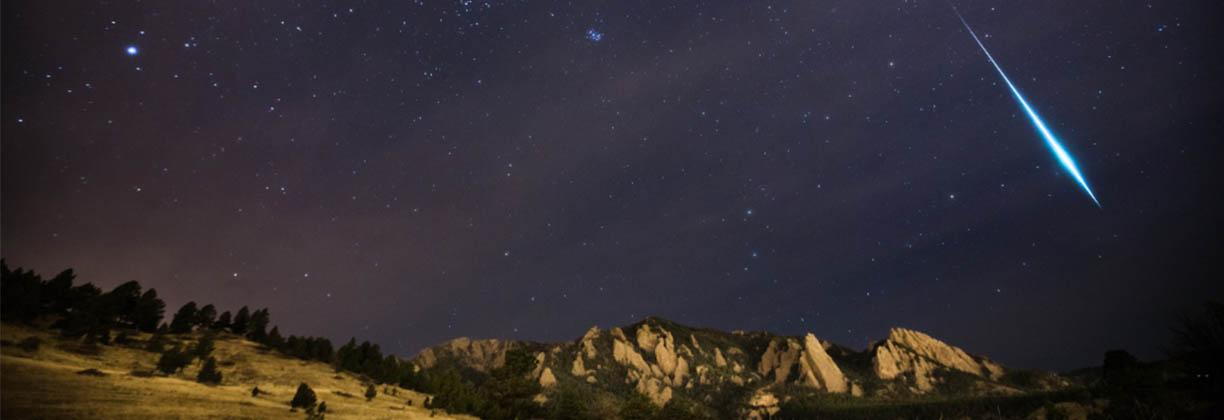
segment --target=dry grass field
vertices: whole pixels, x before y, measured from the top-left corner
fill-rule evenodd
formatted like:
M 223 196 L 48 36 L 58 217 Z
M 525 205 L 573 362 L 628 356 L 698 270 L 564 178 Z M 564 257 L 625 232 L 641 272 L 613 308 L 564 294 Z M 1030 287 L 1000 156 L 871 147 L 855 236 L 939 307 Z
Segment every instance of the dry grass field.
M 5 419 L 47 418 L 54 419 L 213 418 L 240 419 L 306 418 L 305 412 L 291 412 L 289 404 L 299 383 L 306 382 L 327 405 L 326 419 L 389 419 L 462 418 L 422 407 L 426 395 L 396 387 L 379 387 L 379 394 L 370 402 L 363 395 L 366 388 L 360 379 L 348 373 L 338 373 L 326 364 L 289 358 L 261 349 L 257 344 L 226 334 L 218 335 L 214 353 L 224 378 L 221 385 L 209 386 L 194 381 L 202 363 L 198 361 L 174 376 L 151 375 L 159 355 L 141 349 L 148 335 L 137 335 L 130 346 L 111 345 L 99 346 L 100 352 L 92 354 L 77 341 L 63 340 L 52 332 L 20 325 L 4 324 L 0 329 L 0 415 Z M 33 336 L 40 342 L 37 350 L 30 351 L 19 345 Z M 194 336 L 171 337 L 185 345 L 194 341 Z M 257 386 L 265 393 L 252 398 L 251 390 Z

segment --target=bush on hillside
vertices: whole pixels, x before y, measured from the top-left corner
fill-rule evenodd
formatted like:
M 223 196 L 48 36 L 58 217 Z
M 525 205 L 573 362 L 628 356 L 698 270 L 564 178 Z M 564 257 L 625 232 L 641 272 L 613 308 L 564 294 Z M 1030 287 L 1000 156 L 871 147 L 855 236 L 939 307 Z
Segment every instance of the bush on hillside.
M 217 363 L 215 357 L 209 357 L 205 362 L 197 376 L 197 382 L 216 385 L 221 383 L 223 377 L 221 373 L 217 368 Z
M 317 400 L 315 392 L 305 383 L 301 383 L 298 388 L 290 404 L 292 408 L 300 408 L 310 410 L 314 408 Z
M 93 368 L 82 370 L 77 372 L 78 375 L 89 376 L 95 376 L 99 377 L 106 376 L 106 374 L 97 369 Z
M 157 363 L 157 370 L 165 374 L 170 375 L 176 373 L 188 365 L 193 359 L 191 355 L 176 346 L 164 352 L 159 359 Z

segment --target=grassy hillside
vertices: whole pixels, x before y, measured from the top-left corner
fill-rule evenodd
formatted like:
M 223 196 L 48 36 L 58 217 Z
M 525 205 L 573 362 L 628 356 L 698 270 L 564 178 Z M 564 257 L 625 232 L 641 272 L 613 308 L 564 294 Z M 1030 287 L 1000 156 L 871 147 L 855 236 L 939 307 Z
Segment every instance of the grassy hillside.
M 396 387 L 379 387 L 377 396 L 370 402 L 363 396 L 366 387 L 362 380 L 348 373 L 338 373 L 327 364 L 290 358 L 264 350 L 258 344 L 227 334 L 218 335 L 214 352 L 224 379 L 220 385 L 210 386 L 194 381 L 202 363 L 197 361 L 172 377 L 153 374 L 159 354 L 141 350 L 149 334 L 133 334 L 130 344 L 89 347 L 81 344 L 81 340 L 64 340 L 52 331 L 21 325 L 5 323 L 0 330 L 0 417 L 7 418 L 197 418 L 305 418 L 305 412 L 290 412 L 289 404 L 299 383 L 307 383 L 327 406 L 326 417 L 338 419 L 366 419 L 462 418 L 423 408 L 426 395 Z M 196 335 L 173 335 L 169 338 L 185 345 L 198 339 Z M 257 386 L 265 393 L 252 398 L 251 390 Z

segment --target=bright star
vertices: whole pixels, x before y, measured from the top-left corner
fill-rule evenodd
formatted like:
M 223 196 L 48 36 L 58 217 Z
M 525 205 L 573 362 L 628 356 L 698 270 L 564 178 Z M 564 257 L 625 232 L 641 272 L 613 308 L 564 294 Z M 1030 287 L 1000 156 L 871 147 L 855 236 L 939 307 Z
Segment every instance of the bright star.
M 138 48 L 133 45 L 131 45 L 127 47 L 125 51 L 127 55 L 132 56 L 136 56 L 139 52 Z

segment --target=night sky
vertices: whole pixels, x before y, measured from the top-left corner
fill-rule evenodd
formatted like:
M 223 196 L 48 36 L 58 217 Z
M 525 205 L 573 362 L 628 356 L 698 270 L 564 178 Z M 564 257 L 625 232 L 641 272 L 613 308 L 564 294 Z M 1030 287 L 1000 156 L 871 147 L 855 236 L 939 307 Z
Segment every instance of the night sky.
M 454 336 L 572 340 L 592 325 L 617 326 L 654 314 L 686 324 L 798 334 L 807 331 L 857 349 L 886 336 L 889 326 L 912 327 L 1012 366 L 1063 369 L 1099 363 L 1105 349 L 1126 348 L 1143 358 L 1160 357 L 1177 318 L 1224 294 L 1219 260 L 1224 108 L 1218 5 L 1210 1 L 981 1 L 958 5 L 988 48 L 1075 157 L 1102 205 L 1099 209 L 1064 172 L 948 4 L 941 1 L 668 2 L 651 0 L 595 2 L 462 1 L 328 2 L 113 2 L 3 1 L 2 246 L 9 265 L 32 268 L 47 276 L 67 267 L 106 289 L 130 279 L 157 289 L 172 311 L 189 299 L 230 309 L 267 306 L 284 333 L 366 338 L 404 356 Z

